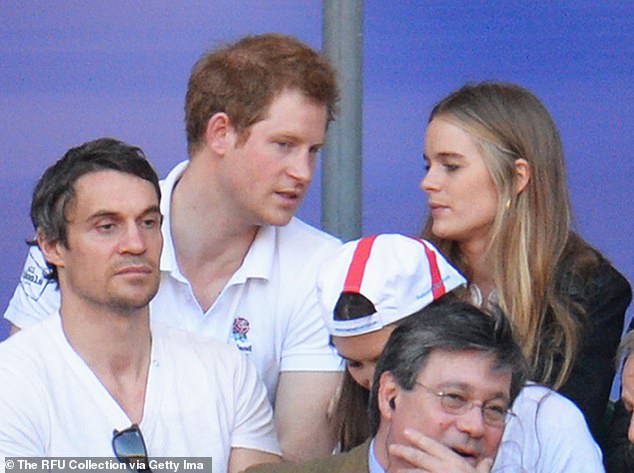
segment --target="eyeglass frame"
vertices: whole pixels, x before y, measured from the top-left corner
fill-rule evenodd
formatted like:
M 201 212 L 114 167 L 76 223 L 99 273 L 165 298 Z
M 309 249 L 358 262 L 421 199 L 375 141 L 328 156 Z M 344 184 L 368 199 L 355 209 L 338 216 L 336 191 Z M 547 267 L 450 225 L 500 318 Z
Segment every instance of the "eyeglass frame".
M 499 424 L 495 421 L 491 422 L 491 419 L 487 419 L 486 411 L 490 413 L 496 411 L 487 410 L 487 405 L 490 401 L 485 402 L 477 400 L 467 399 L 458 393 L 456 393 L 441 391 L 431 388 L 415 380 L 414 384 L 423 387 L 427 392 L 436 396 L 440 401 L 440 405 L 447 414 L 459 416 L 468 413 L 475 405 L 479 408 L 484 423 L 490 427 L 497 428 L 504 428 L 510 419 L 516 415 L 508 406 L 504 411 L 504 416 Z M 458 408 L 445 405 L 449 398 L 449 396 L 460 397 L 463 402 L 464 400 L 464 405 Z
M 146 471 L 151 473 L 152 471 L 149 466 L 149 460 L 146 445 L 142 433 L 138 424 L 132 424 L 131 426 L 125 429 L 121 430 L 114 429 L 111 443 L 113 451 L 116 457 L 120 462 L 137 471 Z M 141 458 L 134 457 L 121 455 L 117 450 L 115 442 L 118 438 L 130 434 L 137 434 L 141 444 L 143 453 L 143 457 Z M 137 468 L 142 464 L 146 468 Z M 135 458 L 135 460 L 131 459 Z

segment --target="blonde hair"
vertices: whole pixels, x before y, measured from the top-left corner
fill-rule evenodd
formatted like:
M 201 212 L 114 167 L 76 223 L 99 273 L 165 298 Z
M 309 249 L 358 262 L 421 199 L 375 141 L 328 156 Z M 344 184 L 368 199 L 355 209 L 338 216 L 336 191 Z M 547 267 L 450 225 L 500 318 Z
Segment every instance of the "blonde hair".
M 528 90 L 513 84 L 483 82 L 465 86 L 451 94 L 433 108 L 429 121 L 440 116 L 468 132 L 479 145 L 499 196 L 497 213 L 492 226 L 486 259 L 494 264 L 492 273 L 499 305 L 511 318 L 535 380 L 559 390 L 570 374 L 579 346 L 583 321 L 575 313 L 584 316 L 582 308 L 571 300 L 561 281 L 573 275 L 565 273 L 579 252 L 595 254 L 593 250 L 571 231 L 572 217 L 567 187 L 563 151 L 558 131 L 549 113 L 540 101 Z M 421 234 L 432 242 L 470 279 L 470 269 L 462 257 L 456 242 L 435 237 L 431 230 L 432 219 L 430 215 Z M 530 179 L 521 193 L 516 192 L 516 159 L 525 159 L 530 169 Z

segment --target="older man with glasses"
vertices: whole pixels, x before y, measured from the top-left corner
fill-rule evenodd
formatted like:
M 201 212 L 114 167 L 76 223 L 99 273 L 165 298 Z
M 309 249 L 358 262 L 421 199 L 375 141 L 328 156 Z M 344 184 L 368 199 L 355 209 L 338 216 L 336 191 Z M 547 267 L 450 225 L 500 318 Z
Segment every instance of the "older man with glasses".
M 500 314 L 493 318 L 468 303 L 441 299 L 425 309 L 425 313 L 405 320 L 392 334 L 376 366 L 370 399 L 370 419 L 372 438 L 349 452 L 290 469 L 282 465 L 258 466 L 248 469 L 249 473 L 294 471 L 299 472 L 379 473 L 398 470 L 437 472 L 488 472 L 492 465 L 503 434 L 510 406 L 526 380 L 526 365 L 520 349 L 513 338 L 509 322 Z

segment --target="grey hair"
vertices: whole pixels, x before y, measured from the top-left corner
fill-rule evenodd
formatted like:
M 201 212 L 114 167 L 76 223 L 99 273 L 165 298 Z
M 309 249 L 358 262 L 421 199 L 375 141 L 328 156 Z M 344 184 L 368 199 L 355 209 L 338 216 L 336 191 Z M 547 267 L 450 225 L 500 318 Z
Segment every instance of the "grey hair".
M 511 324 L 501 311 L 497 309 L 488 314 L 468 303 L 441 298 L 409 318 L 393 331 L 376 365 L 369 403 L 370 430 L 372 435 L 376 434 L 380 420 L 380 412 L 378 406 L 378 393 L 381 375 L 389 371 L 402 389 L 412 390 L 420 373 L 424 367 L 430 354 L 435 350 L 443 350 L 455 352 L 470 350 L 474 350 L 491 355 L 494 359 L 496 370 L 510 371 L 512 375 L 510 390 L 510 398 L 511 404 L 527 380 L 528 367 L 521 349 L 514 338 Z

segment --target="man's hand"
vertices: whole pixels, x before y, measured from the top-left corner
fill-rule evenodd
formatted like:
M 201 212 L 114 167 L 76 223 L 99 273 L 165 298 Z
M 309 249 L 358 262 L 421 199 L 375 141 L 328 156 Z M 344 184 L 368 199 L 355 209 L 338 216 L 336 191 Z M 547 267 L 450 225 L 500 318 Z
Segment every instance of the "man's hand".
M 493 464 L 493 458 L 484 458 L 474 467 L 458 454 L 442 444 L 414 430 L 406 429 L 404 433 L 406 438 L 410 441 L 412 445 L 393 444 L 389 446 L 389 453 L 394 456 L 412 465 L 412 468 L 400 468 L 397 473 L 489 473 Z

